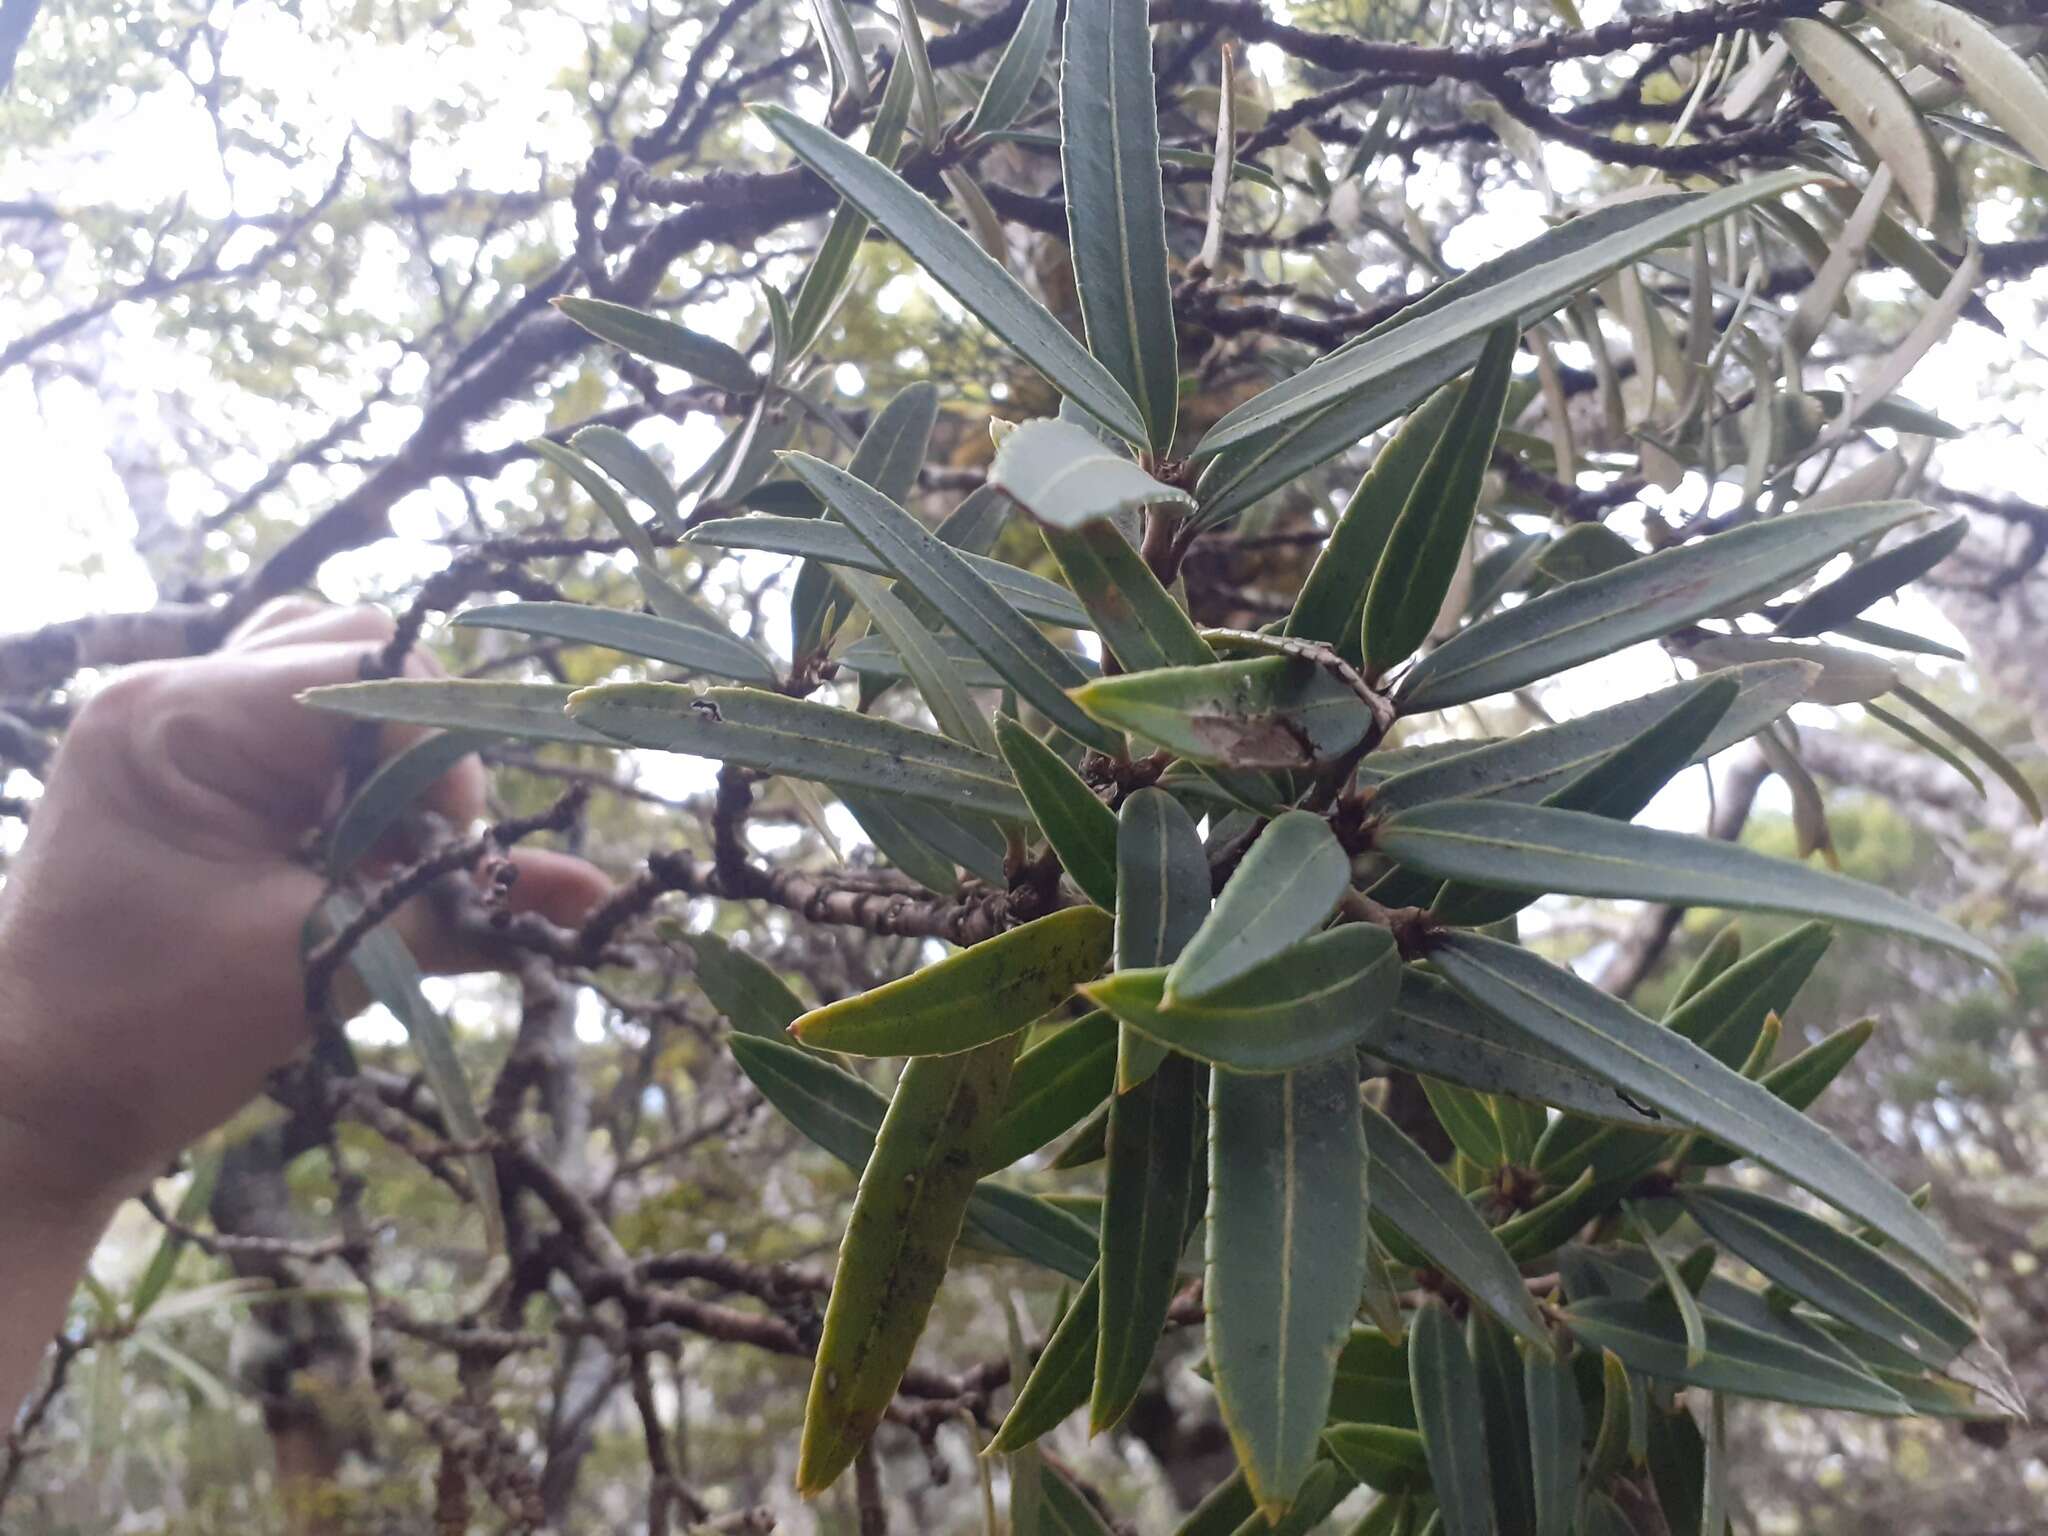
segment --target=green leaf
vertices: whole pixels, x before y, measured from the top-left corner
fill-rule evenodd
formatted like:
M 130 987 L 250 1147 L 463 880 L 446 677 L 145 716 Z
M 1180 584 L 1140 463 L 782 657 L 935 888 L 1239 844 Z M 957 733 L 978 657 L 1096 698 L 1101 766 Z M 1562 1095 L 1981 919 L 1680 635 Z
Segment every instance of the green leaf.
M 1034 818 L 1069 877 L 1089 900 L 1106 910 L 1117 907 L 1117 817 L 1069 765 L 1021 724 L 1006 715 L 996 716 L 995 733 L 1001 751 Z
M 1185 612 L 1160 583 L 1135 548 L 1111 522 L 1099 521 L 1071 531 L 1048 526 L 1043 534 L 1071 587 L 1080 598 L 1104 644 L 1126 672 L 1139 672 L 1162 667 L 1209 664 L 1216 658 Z
M 1825 1129 L 1677 1035 L 1643 1018 L 1625 1004 L 1527 951 L 1473 934 L 1446 935 L 1430 956 L 1447 980 L 1467 996 L 1683 1125 L 1714 1136 L 1892 1238 L 1929 1268 L 1960 1286 L 1963 1273 L 1938 1232 L 1907 1198 Z
M 445 731 L 432 735 L 385 760 L 364 782 L 338 816 L 328 839 L 326 858 L 328 871 L 337 875 L 345 873 L 373 850 L 383 835 L 405 815 L 419 799 L 464 758 L 498 741 L 494 733 L 470 731 Z
M 1969 530 L 1968 518 L 1958 517 L 1904 541 L 1852 567 L 1848 572 L 1800 600 L 1775 625 L 1775 633 L 1789 637 L 1805 637 L 1839 629 L 1874 603 L 1888 597 L 1935 567 L 1958 547 Z
M 1192 507 L 1195 499 L 1188 492 L 1162 484 L 1086 428 L 1053 417 L 1021 422 L 1004 436 L 989 471 L 989 479 L 1042 525 L 1071 530 L 1155 503 Z M 1122 0 L 1093 0 L 1097 4 L 1122 3 Z
M 1058 1322 L 987 1449 L 987 1453 L 1010 1453 L 1032 1443 L 1088 1401 L 1095 1367 L 1100 1310 L 1100 1268 L 1091 1269 L 1082 1288 Z
M 1739 961 L 1742 955 L 1742 937 L 1740 920 L 1728 922 L 1704 947 L 1675 990 L 1666 1011 L 1667 1022 L 1671 1012 L 1685 1004 Z
M 1176 959 L 1210 910 L 1210 884 L 1207 858 L 1192 817 L 1179 802 L 1163 790 L 1147 788 L 1128 795 L 1118 816 L 1116 851 L 1116 966 L 1118 970 L 1163 966 Z M 1117 1091 L 1129 1092 L 1154 1071 L 1167 1054 L 1166 1046 L 1120 1023 Z
M 1172 443 L 1178 399 L 1177 340 L 1168 269 L 1149 15 L 1145 0 L 1069 0 L 1063 37 L 1060 88 L 1061 166 L 1068 205 L 1069 245 L 1088 347 L 1139 405 L 1151 450 L 1164 454 Z
M 1442 1081 L 1424 1077 L 1421 1085 L 1435 1115 L 1457 1152 L 1480 1170 L 1493 1170 L 1506 1161 L 1501 1141 L 1500 1127 L 1485 1096 Z
M 1140 443 L 1147 437 L 1144 419 L 1126 391 L 1013 277 L 927 199 L 884 166 L 784 108 L 764 104 L 754 109 L 765 124 L 829 185 L 899 243 L 926 272 L 1076 404 L 1126 440 Z
M 848 527 L 816 519 L 755 515 L 737 518 L 709 520 L 692 530 L 691 542 L 731 549 L 754 549 L 790 554 L 885 575 L 897 574 Z M 961 557 L 1011 605 L 1031 619 L 1077 629 L 1090 629 L 1091 620 L 1072 594 L 1052 582 L 994 559 L 968 554 Z
M 1467 1345 L 1480 1379 L 1496 1524 L 1499 1531 L 1531 1532 L 1535 1524 L 1529 1426 L 1526 1415 L 1522 1361 L 1517 1341 L 1485 1314 L 1475 1311 L 1466 1318 Z
M 1114 1536 L 1111 1526 L 1067 1473 L 1055 1463 L 1047 1460 L 1043 1482 L 1041 1528 L 1045 1536 Z
M 1329 1420 L 1334 1423 L 1351 1422 L 1413 1427 L 1414 1420 L 1405 1349 L 1378 1329 L 1354 1325 L 1339 1356 L 1332 1391 Z
M 1120 743 L 1075 706 L 1066 691 L 1086 681 L 1084 675 L 1055 645 L 1003 599 L 966 558 L 943 543 L 895 503 L 840 469 L 804 454 L 794 453 L 784 456 L 793 471 L 822 497 L 894 573 L 936 609 L 1026 700 L 1079 741 L 1114 752 Z
M 613 740 L 570 718 L 564 711 L 574 689 L 552 685 L 465 680 L 394 679 L 307 689 L 299 699 L 311 707 L 360 718 L 517 738 L 614 747 Z
M 1396 1066 L 1484 1093 L 1505 1094 L 1525 1101 L 1550 1104 L 1579 1116 L 1640 1126 L 1655 1123 L 1609 1086 L 1468 1002 L 1450 988 L 1412 967 L 1404 972 L 1398 1002 L 1359 1038 L 1359 1047 Z
M 1811 663 L 1793 660 L 1751 663 L 1680 683 L 1555 725 L 1482 745 L 1468 746 L 1452 755 L 1396 773 L 1375 785 L 1372 803 L 1375 811 L 1387 816 L 1417 805 L 1454 799 L 1493 798 L 1523 803 L 1540 801 L 1580 777 L 1719 678 L 1734 678 L 1739 692 L 1694 758 L 1703 758 L 1755 733 L 1799 701 L 1817 670 Z
M 1961 78 L 1973 102 L 1995 120 L 2037 161 L 2048 161 L 2048 89 L 2028 61 L 2003 42 L 1990 27 L 1964 9 L 1935 0 L 1872 0 L 1867 12 L 1888 33 L 1908 47 L 1939 60 L 1945 68 Z
M 1414 1429 L 1380 1424 L 1338 1423 L 1325 1430 L 1322 1439 L 1327 1452 L 1358 1482 L 1386 1494 L 1426 1490 L 1429 1476 L 1422 1436 Z
M 676 684 L 647 683 L 612 685 L 576 690 L 567 701 L 574 722 L 600 730 L 614 743 L 714 758 L 763 772 L 881 791 L 1010 819 L 1021 819 L 1026 810 L 1002 762 L 932 733 L 848 710 L 749 689 L 731 688 L 694 689 Z
M 1686 1210 L 1710 1237 L 1772 1281 L 1846 1323 L 1902 1349 L 1930 1368 L 1941 1369 L 1976 1340 L 1976 1328 L 1942 1299 L 1876 1249 L 1807 1212 L 1758 1193 L 1724 1186 L 1682 1186 L 1675 1192 Z
M 1505 1325 L 1540 1351 L 1549 1352 L 1552 1343 L 1518 1268 L 1477 1213 L 1422 1150 L 1378 1110 L 1363 1106 L 1363 1127 L 1370 1158 L 1374 1217 L 1385 1220 Z
M 1940 707 L 1916 690 L 1899 683 L 1893 690 L 1901 699 L 1937 726 L 1946 731 L 2012 790 L 2037 822 L 2043 820 L 2043 807 L 2040 797 L 2031 784 L 2003 752 L 1965 722 Z
M 1697 1364 L 1688 1364 L 1685 1330 L 1669 1301 L 1597 1298 L 1576 1302 L 1563 1314 L 1572 1331 L 1589 1346 L 1610 1350 L 1632 1370 L 1669 1381 L 1742 1396 L 1876 1415 L 1902 1415 L 1909 1411 L 1903 1399 L 1876 1380 L 1833 1357 L 1803 1347 L 1789 1339 L 1756 1331 L 1716 1313 L 1705 1317 L 1706 1351 Z
M 878 690 L 909 677 L 903 661 L 882 635 L 870 634 L 843 647 L 833 659 L 836 663 L 854 672 Z M 1003 681 L 971 647 L 950 632 L 941 630 L 936 638 L 951 668 L 965 687 L 998 690 L 1004 687 Z M 1095 664 L 1082 654 L 1069 651 L 1069 657 L 1085 671 Z
M 1785 1015 L 1832 943 L 1833 931 L 1826 923 L 1808 922 L 1796 927 L 1722 970 L 1671 1009 L 1663 1022 L 1671 1031 L 1700 1046 L 1724 1065 L 1739 1070 L 1749 1056 L 1770 1014 Z
M 1321 816 L 1306 811 L 1290 811 L 1273 820 L 1261 833 L 1221 891 L 1211 912 L 1167 972 L 1165 998 L 1169 1007 L 1206 998 L 1314 934 L 1331 915 L 1350 881 L 1350 859 Z
M 1634 546 L 1602 523 L 1578 524 L 1564 531 L 1535 559 L 1536 569 L 1555 582 L 1566 583 L 1606 573 L 1631 563 L 1641 556 Z
M 480 1144 L 489 1134 L 473 1098 L 448 1019 L 425 998 L 416 961 L 397 932 L 387 923 L 371 928 L 353 947 L 346 962 L 371 998 L 384 1006 L 407 1033 L 451 1139 Z M 503 1208 L 493 1160 L 489 1152 L 475 1152 L 462 1158 L 476 1193 L 491 1253 L 505 1253 Z M 352 898 L 339 892 L 327 896 L 320 910 L 329 931 L 339 930 L 357 917 L 361 909 Z
M 737 1064 L 772 1106 L 803 1134 L 843 1164 L 857 1171 L 867 1164 L 888 1105 L 886 1099 L 870 1085 L 827 1060 L 773 1037 L 751 1033 L 729 1035 L 727 1045 Z
M 141 1323 L 169 1286 L 187 1240 L 177 1232 L 168 1230 L 161 1237 L 130 1294 L 126 1317 L 130 1324 Z M 190 1179 L 174 1212 L 174 1219 L 183 1227 L 193 1227 L 205 1218 L 222 1165 L 223 1149 L 217 1142 L 194 1154 Z
M 1522 1382 L 1529 1439 L 1534 1517 L 1530 1536 L 1570 1536 L 1577 1501 L 1584 1422 L 1581 1400 L 1570 1364 L 1547 1352 L 1530 1351 L 1522 1359 Z
M 897 798 L 839 784 L 831 786 L 832 792 L 887 861 L 901 872 L 937 894 L 950 894 L 958 887 L 958 877 L 954 860 L 942 853 L 912 826 L 928 832 L 940 815 L 929 802 L 907 802 Z
M 840 1251 L 822 1328 L 800 1444 L 797 1478 L 799 1492 L 812 1497 L 843 1473 L 878 1425 L 905 1371 L 946 1271 L 1010 1074 L 1017 1043 L 1013 1035 L 958 1054 L 913 1059 L 900 1078 L 862 1176 Z
M 1090 1412 L 1090 1435 L 1112 1428 L 1128 1412 L 1144 1382 L 1178 1282 L 1179 1263 L 1192 1225 L 1194 1187 L 1190 1175 L 1201 1151 L 1202 1126 L 1199 1070 L 1190 1058 L 1170 1053 L 1147 1079 L 1111 1100 L 1108 1132 L 1106 1194 L 1101 1227 L 1101 1322 Z
M 968 1203 L 961 1239 L 962 1245 L 1019 1257 L 1070 1280 L 1084 1280 L 1096 1261 L 1096 1234 L 1093 1227 L 1052 1202 L 983 1179 Z
M 999 132 L 1015 121 L 1029 101 L 1042 72 L 1057 18 L 1057 0 L 1028 0 L 1013 32 L 1005 45 L 967 127 L 968 138 Z
M 1686 1362 L 1689 1367 L 1698 1365 L 1706 1350 L 1705 1322 L 1696 1296 L 1674 1263 L 1657 1242 L 1654 1229 L 1642 1216 L 1633 1202 L 1623 1201 L 1621 1207 L 1637 1240 L 1655 1265 L 1662 1279 L 1661 1287 L 1651 1292 L 1670 1302 L 1676 1310 L 1686 1342 Z M 1710 1250 L 1705 1254 L 1710 1265 L 1713 1257 Z
M 810 1011 L 789 1027 L 799 1042 L 820 1049 L 865 1056 L 925 1056 L 966 1051 L 1014 1034 L 1065 1001 L 1076 983 L 1095 976 L 1110 959 L 1112 919 L 1094 906 L 1063 909 L 959 951 L 897 980 Z
M 1954 174 L 1924 120 L 1891 70 L 1854 36 L 1823 20 L 1795 18 L 1779 22 L 1777 30 L 1806 74 L 1841 115 L 1843 122 L 1872 148 L 1892 173 L 1920 224 L 1946 232 L 1955 230 L 1960 218 Z
M 621 430 L 600 424 L 582 428 L 570 438 L 570 447 L 603 469 L 623 487 L 663 517 L 674 517 L 678 512 L 679 498 L 665 471 Z
M 1168 1002 L 1165 997 L 1166 968 L 1121 970 L 1080 990 L 1147 1038 L 1230 1071 L 1257 1074 L 1293 1071 L 1353 1046 L 1393 1002 L 1401 979 L 1398 951 L 1386 929 L 1363 924 L 1348 924 L 1312 936 L 1196 1001 Z
M 671 585 L 660 572 L 658 555 L 648 531 L 634 517 L 618 491 L 581 454 L 545 438 L 535 438 L 526 444 L 537 456 L 570 476 L 588 493 L 615 528 L 635 557 L 635 576 L 649 606 L 661 617 L 706 628 L 724 635 L 722 625 L 694 601 Z
M 684 941 L 694 956 L 692 976 L 711 1003 L 737 1032 L 781 1042 L 789 1025 L 805 1011 L 803 1003 L 770 967 L 748 952 L 734 947 L 718 936 L 707 932 L 686 934 Z
M 1545 806 L 1594 814 L 1617 821 L 1628 821 L 1641 811 L 1675 774 L 1698 754 L 1735 698 L 1739 687 L 1733 679 L 1709 679 L 1638 736 L 1545 798 Z M 1466 926 L 1480 926 L 1502 920 L 1525 907 L 1534 897 L 1489 890 L 1484 886 L 1451 881 L 1438 895 L 1430 911 L 1442 922 Z
M 1918 503 L 1890 502 L 1775 517 L 1645 557 L 1609 573 L 1562 586 L 1466 628 L 1420 661 L 1403 679 L 1398 698 L 1404 712 L 1435 710 L 1516 688 L 1643 640 L 1661 637 L 1695 621 L 1772 594 L 1841 551 L 1921 513 Z
M 1383 854 L 1424 873 L 1502 888 L 1821 917 L 1913 937 L 1969 955 L 2003 974 L 1998 954 L 1988 944 L 1879 887 L 1714 840 L 1635 826 L 1576 811 L 1465 800 L 1421 806 L 1395 816 L 1379 827 L 1374 844 Z
M 1103 1103 L 1114 1089 L 1118 1029 L 1112 1017 L 1096 1010 L 1020 1054 L 1011 1079 L 1010 1094 L 991 1135 L 986 1172 L 997 1172 L 1049 1144 Z
M 1279 1077 L 1214 1073 L 1210 1089 L 1210 1192 L 1205 1279 L 1209 1354 L 1221 1413 L 1256 1501 L 1271 1522 L 1294 1500 L 1314 1464 L 1340 1351 L 1348 1337 L 1365 1279 L 1366 1155 L 1359 1128 L 1357 1063 L 1349 1053 Z
M 1520 333 L 1513 324 L 1495 328 L 1389 534 L 1372 579 L 1362 617 L 1363 670 L 1375 678 L 1414 652 L 1429 635 L 1460 564 L 1501 423 Z
M 1204 458 L 1325 407 L 1454 357 L 1460 360 L 1445 373 L 1410 381 L 1409 401 L 1470 366 L 1468 344 L 1507 322 L 1525 327 L 1615 270 L 1722 217 L 1817 179 L 1812 171 L 1792 170 L 1754 178 L 1714 193 L 1644 198 L 1618 206 L 1589 231 L 1572 231 L 1570 223 L 1530 243 L 1513 269 L 1488 271 L 1487 280 L 1465 288 L 1424 313 L 1337 351 L 1226 414 L 1203 437 L 1195 452 Z M 1394 404 L 1389 416 L 1408 402 Z
M 752 394 L 761 388 L 761 380 L 754 374 L 745 357 L 730 346 L 690 330 L 670 320 L 623 305 L 587 297 L 564 297 L 553 300 L 554 306 L 582 329 L 639 357 L 685 371 L 703 383 L 737 394 Z
M 948 657 L 937 635 L 921 623 L 904 603 L 878 579 L 866 573 L 848 569 L 836 578 L 866 611 L 893 648 L 943 734 L 979 752 L 994 756 L 997 750 L 995 733 Z
M 919 381 L 903 388 L 879 411 L 860 440 L 846 471 L 890 500 L 900 503 L 913 492 L 926 457 L 939 409 L 938 391 L 930 382 Z
M 1307 769 L 1339 759 L 1362 742 L 1375 725 L 1371 709 L 1350 686 L 1314 661 L 1298 656 L 1260 656 L 1196 667 L 1173 667 L 1096 680 L 1074 690 L 1073 697 L 1089 714 L 1197 762 L 1240 768 Z
M 464 611 L 453 621 L 460 626 L 494 629 L 597 646 L 734 681 L 773 687 L 781 681 L 772 663 L 743 639 L 670 618 L 568 602 L 537 601 L 509 603 Z
M 1416 409 L 1377 455 L 1340 514 L 1301 588 L 1282 633 L 1336 645 L 1348 661 L 1358 662 L 1363 607 L 1390 536 L 1463 394 L 1463 385 L 1445 387 Z
M 866 68 L 851 18 L 841 0 L 813 0 L 821 44 L 830 64 L 834 97 L 849 97 L 856 105 L 865 100 L 867 89 Z
M 1409 1337 L 1409 1359 L 1416 1418 L 1446 1536 L 1494 1536 L 1495 1517 L 1491 1502 L 1488 1447 L 1486 1442 L 1484 1404 L 1479 1377 L 1458 1326 L 1441 1304 L 1431 1299 L 1418 1309 Z
M 799 288 L 791 310 L 790 361 L 794 362 L 810 349 L 843 297 L 853 267 L 869 227 L 867 218 L 853 203 L 842 200 Z M 900 150 L 914 94 L 913 71 L 901 57 L 892 65 L 867 142 L 867 154 L 882 165 L 893 166 Z

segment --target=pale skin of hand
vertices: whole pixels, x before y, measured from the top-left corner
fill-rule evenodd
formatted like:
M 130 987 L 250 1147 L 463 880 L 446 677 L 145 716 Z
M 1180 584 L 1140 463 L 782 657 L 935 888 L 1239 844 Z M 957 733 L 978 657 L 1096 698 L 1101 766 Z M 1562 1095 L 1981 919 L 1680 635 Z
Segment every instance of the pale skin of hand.
M 0 898 L 0 1403 L 8 1414 L 31 1385 L 45 1345 L 110 1214 L 192 1141 L 231 1116 L 310 1041 L 300 955 L 302 923 L 326 889 L 321 875 L 292 856 L 335 803 L 348 721 L 298 703 L 303 689 L 357 680 L 393 631 L 389 616 L 372 608 L 336 609 L 297 599 L 270 604 L 206 658 L 129 668 L 87 702 L 67 734 Z M 517 848 L 509 906 L 575 924 L 609 892 L 594 866 L 556 852 Z M 443 973 L 489 968 L 438 923 L 431 903 L 415 902 L 393 919 L 425 968 Z M 433 789 L 430 804 L 459 823 L 483 810 L 484 770 L 469 758 Z M 414 737 L 392 733 L 387 752 Z

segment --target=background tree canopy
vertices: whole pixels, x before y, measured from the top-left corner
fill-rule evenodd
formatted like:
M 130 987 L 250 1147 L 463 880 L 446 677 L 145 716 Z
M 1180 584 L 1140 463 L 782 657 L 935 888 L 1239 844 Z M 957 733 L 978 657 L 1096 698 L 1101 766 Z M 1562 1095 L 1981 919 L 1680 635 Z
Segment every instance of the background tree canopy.
M 1911 0 L 1501 5 L 1160 0 L 674 5 L 7 5 L 0 366 L 18 511 L 0 668 L 0 850 L 14 846 L 72 710 L 109 667 L 204 652 L 265 599 L 306 590 L 400 615 L 377 675 L 312 702 L 446 731 L 352 783 L 321 848 L 335 891 L 307 938 L 313 1056 L 122 1215 L 0 1457 L 7 1530 L 538 1530 L 1662 1532 L 2031 1529 L 2048 1489 L 2043 1185 L 2048 883 L 2042 876 L 2040 310 L 2048 99 L 2038 7 Z M 559 839 L 615 871 L 619 894 L 577 931 L 493 909 L 493 855 L 522 837 Z M 506 959 L 502 980 L 424 984 L 381 918 L 428 886 Z M 414 801 L 468 751 L 497 767 L 493 824 L 449 827 Z M 345 969 L 381 1006 L 333 1017 Z M 451 677 L 401 680 L 415 646 Z

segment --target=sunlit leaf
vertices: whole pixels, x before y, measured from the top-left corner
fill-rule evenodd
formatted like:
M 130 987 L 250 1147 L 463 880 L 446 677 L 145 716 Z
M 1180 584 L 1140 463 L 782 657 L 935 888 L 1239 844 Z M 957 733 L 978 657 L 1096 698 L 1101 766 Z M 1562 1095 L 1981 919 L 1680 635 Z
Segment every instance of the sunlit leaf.
M 651 614 L 629 612 L 569 602 L 516 602 L 464 611 L 455 618 L 458 625 L 499 630 L 592 645 L 737 682 L 774 687 L 780 681 L 774 665 L 751 645 L 735 636 Z
M 761 382 L 740 353 L 724 343 L 697 333 L 671 320 L 624 305 L 588 297 L 577 296 L 554 299 L 554 306 L 584 330 L 641 358 L 685 371 L 707 385 L 745 395 L 759 389 Z

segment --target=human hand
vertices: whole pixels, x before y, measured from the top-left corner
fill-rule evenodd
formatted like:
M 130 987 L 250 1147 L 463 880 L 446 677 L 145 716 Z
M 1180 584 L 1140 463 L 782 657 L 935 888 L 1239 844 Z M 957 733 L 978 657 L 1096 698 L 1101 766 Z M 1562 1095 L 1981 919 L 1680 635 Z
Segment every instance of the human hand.
M 265 607 L 209 657 L 129 668 L 84 706 L 65 739 L 0 902 L 0 1190 L 13 1203 L 33 1193 L 61 1207 L 101 1212 L 191 1140 L 227 1118 L 308 1041 L 300 953 L 301 925 L 323 892 L 322 876 L 290 856 L 336 801 L 347 721 L 297 703 L 305 688 L 356 680 L 393 633 L 388 614 L 291 600 Z M 608 892 L 606 879 L 591 865 L 560 853 L 516 848 L 510 906 L 574 924 Z M 445 972 L 485 968 L 438 920 L 432 902 L 414 901 L 393 920 L 425 968 Z M 436 786 L 428 803 L 453 821 L 472 821 L 483 809 L 484 769 L 471 757 Z M 387 752 L 419 734 L 388 734 Z

